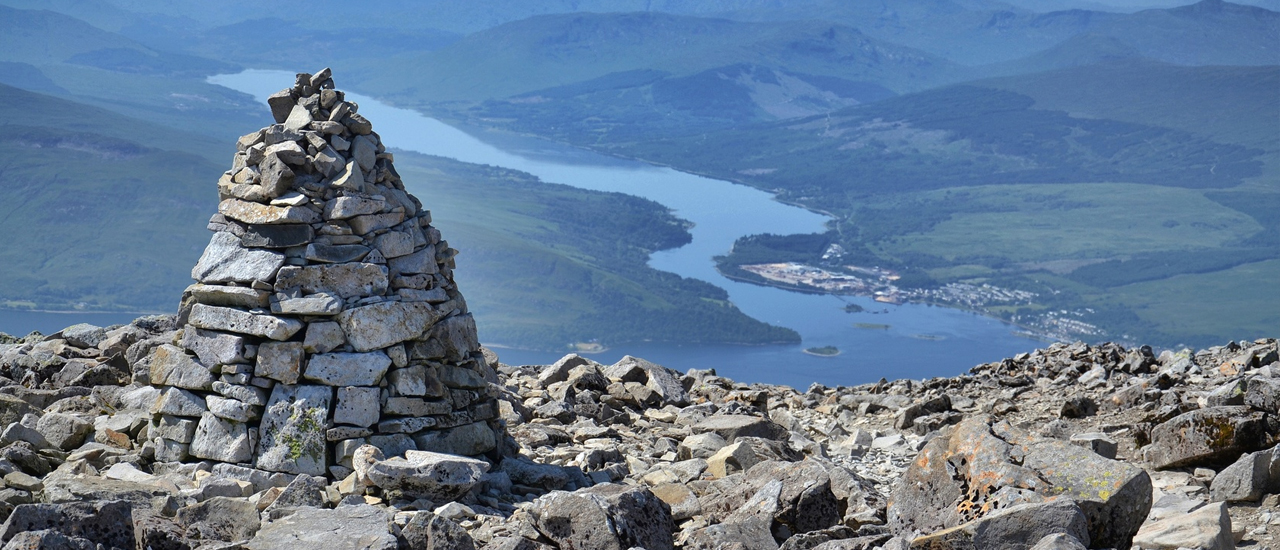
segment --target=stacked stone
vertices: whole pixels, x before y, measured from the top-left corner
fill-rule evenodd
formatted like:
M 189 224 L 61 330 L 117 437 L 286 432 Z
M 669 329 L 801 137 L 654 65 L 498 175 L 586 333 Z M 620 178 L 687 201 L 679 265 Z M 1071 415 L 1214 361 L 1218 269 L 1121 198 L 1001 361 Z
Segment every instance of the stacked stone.
M 192 273 L 197 282 L 185 291 L 179 315 L 181 342 L 156 348 L 149 360 L 150 383 L 164 390 L 154 406 L 149 433 L 158 460 L 206 459 L 255 467 L 267 471 L 346 477 L 355 449 L 369 442 L 391 457 L 415 449 L 475 456 L 494 450 L 497 408 L 485 378 L 492 373 L 479 349 L 474 321 L 452 279 L 455 251 L 431 223 L 431 214 L 406 190 L 372 124 L 334 87 L 329 68 L 314 74 L 298 74 L 295 85 L 268 98 L 276 123 L 239 139 L 232 169 L 219 180 L 220 204 L 208 227 L 215 233 Z

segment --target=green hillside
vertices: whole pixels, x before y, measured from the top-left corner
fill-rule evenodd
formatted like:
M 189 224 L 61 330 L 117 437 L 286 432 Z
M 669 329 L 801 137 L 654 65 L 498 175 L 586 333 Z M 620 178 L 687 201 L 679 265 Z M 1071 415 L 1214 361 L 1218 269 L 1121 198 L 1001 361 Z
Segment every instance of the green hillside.
M 229 146 L 215 146 L 212 138 L 183 133 L 93 107 L 0 85 L 0 220 L 0 230 L 15 246 L 0 247 L 0 307 L 104 311 L 170 311 L 190 281 L 190 270 L 209 239 L 204 221 L 215 211 L 217 198 L 214 183 L 231 158 Z M 464 252 L 460 277 L 487 337 L 501 343 L 540 348 L 596 340 L 607 343 L 646 340 L 686 342 L 755 343 L 799 340 L 793 332 L 752 320 L 730 305 L 723 290 L 647 267 L 649 251 L 683 245 L 690 237 L 683 224 L 658 204 L 626 195 L 594 192 L 541 183 L 528 174 L 400 153 L 399 170 L 427 205 L 440 213 L 437 219 L 453 244 Z
M 456 276 L 487 342 L 545 349 L 556 343 L 598 341 L 607 345 L 643 341 L 733 343 L 799 342 L 798 336 L 790 330 L 769 326 L 746 316 L 729 303 L 727 294 L 716 286 L 647 267 L 650 251 L 682 245 L 691 238 L 680 221 L 655 202 L 623 194 L 586 191 L 562 185 L 544 183 L 525 173 L 397 151 L 397 166 L 408 186 L 433 212 L 435 222 L 453 245 L 463 251 Z
M 844 80 L 840 78 L 793 73 L 751 64 L 738 64 L 678 77 L 654 69 L 613 73 L 583 82 L 521 94 L 510 98 L 493 100 L 448 114 L 466 118 L 471 124 L 497 126 L 519 133 L 536 134 L 560 141 L 593 146 L 649 140 L 712 130 L 723 130 L 751 123 L 810 116 L 894 96 L 893 92 L 873 82 Z
M 915 93 L 814 117 L 616 146 L 623 153 L 779 192 L 782 198 L 834 214 L 839 222 L 831 233 L 806 237 L 759 236 L 740 240 L 720 266 L 733 273 L 739 264 L 786 261 L 826 264 L 820 257 L 833 242 L 845 248 L 840 263 L 885 266 L 902 271 L 904 287 L 932 287 L 951 282 L 993 285 L 1039 293 L 1031 305 L 985 310 L 1021 322 L 1043 319 L 1040 312 L 1065 311 L 1112 334 L 1173 346 L 1260 333 L 1280 324 L 1275 299 L 1259 296 L 1268 305 L 1232 321 L 1207 304 L 1218 299 L 1231 302 L 1258 294 L 1261 283 L 1242 274 L 1267 272 L 1280 254 L 1278 206 L 1280 198 L 1273 162 L 1280 147 L 1280 104 L 1275 67 L 1180 67 L 1148 62 L 1127 62 L 990 80 Z M 1178 309 L 1143 301 L 1163 292 L 1177 296 Z M 1214 293 L 1184 293 L 1190 280 L 1214 289 Z M 1213 310 L 1214 324 L 1194 319 Z
M 391 59 L 364 70 L 363 89 L 398 101 L 419 104 L 449 101 L 474 101 L 505 97 L 589 80 L 613 73 L 640 70 L 660 70 L 679 76 L 737 63 L 752 63 L 796 72 L 877 83 L 894 90 L 919 89 L 942 80 L 955 67 L 938 57 L 872 39 L 849 27 L 821 22 L 749 23 L 651 13 L 573 14 L 535 17 L 472 34 L 444 49 L 407 58 Z
M 828 209 L 862 196 L 995 183 L 1038 183 L 1123 181 L 1195 188 L 1228 187 L 1262 173 L 1261 150 L 1217 142 L 1188 132 L 1120 121 L 1072 116 L 1068 112 L 1034 109 L 1035 100 L 1021 94 L 971 85 L 959 85 L 890 99 L 821 116 L 656 141 L 626 148 L 628 152 L 657 162 L 696 169 L 770 189 L 782 189 L 781 197 Z M 716 143 L 716 147 L 695 147 L 704 142 Z M 722 149 L 735 151 L 734 155 L 721 155 Z
M 1280 66 L 1253 67 L 1183 67 L 1144 61 L 1124 61 L 980 81 L 978 85 L 1012 91 L 1034 98 L 1036 108 L 1066 111 L 1083 117 L 1102 118 L 1166 127 L 1204 135 L 1225 143 L 1235 143 L 1275 151 L 1280 144 L 1277 134 L 1280 120 Z

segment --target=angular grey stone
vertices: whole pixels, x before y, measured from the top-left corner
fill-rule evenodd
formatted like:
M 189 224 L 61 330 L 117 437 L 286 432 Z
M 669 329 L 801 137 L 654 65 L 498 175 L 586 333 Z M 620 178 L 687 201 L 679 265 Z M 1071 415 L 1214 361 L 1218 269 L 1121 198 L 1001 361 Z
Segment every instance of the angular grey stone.
M 482 454 L 494 449 L 496 445 L 496 440 L 492 429 L 484 422 L 475 422 L 444 430 L 427 432 L 413 437 L 419 450 L 467 456 L 473 456 Z
M 191 295 L 193 301 L 200 304 L 241 308 L 263 308 L 268 306 L 269 292 L 246 287 L 237 287 L 214 285 L 195 284 L 188 287 L 184 292 Z
M 296 141 L 286 141 L 270 145 L 264 151 L 264 155 L 268 157 L 275 156 L 279 158 L 286 163 L 294 165 L 300 165 L 307 160 L 306 152 Z M 286 126 L 286 130 L 297 130 L 292 128 Z
M 193 417 L 199 417 L 206 411 L 204 399 L 189 391 L 174 387 L 167 387 L 152 407 L 150 411 L 154 414 Z
M 240 237 L 240 246 L 259 248 L 286 248 L 305 245 L 311 242 L 314 238 L 314 232 L 309 224 L 282 224 L 278 225 L 247 225 L 244 235 Z
M 339 189 L 358 192 L 362 190 L 364 185 L 364 176 L 356 162 L 352 161 L 347 163 L 345 167 L 341 173 L 333 178 L 330 184 L 333 187 Z
M 1184 413 L 1154 428 L 1151 434 L 1151 444 L 1143 448 L 1143 458 L 1158 469 L 1164 469 L 1209 464 L 1238 457 L 1241 453 L 1261 450 L 1268 438 L 1268 422 L 1265 414 L 1245 406 L 1225 406 L 1201 409 Z
M 409 436 L 402 433 L 382 433 L 368 437 L 368 444 L 372 445 L 382 452 L 383 456 L 389 457 L 404 456 L 408 452 L 417 450 L 416 444 Z
M 408 548 L 419 548 L 429 550 L 475 550 L 475 542 L 466 530 L 452 520 L 424 510 L 417 513 L 412 517 L 402 530 L 401 536 L 408 544 Z
M 375 245 L 385 258 L 392 259 L 411 254 L 414 250 L 415 244 L 413 237 L 408 233 L 397 231 L 391 231 L 375 237 Z
M 325 203 L 324 210 L 326 219 L 333 220 L 348 219 L 356 216 L 374 214 L 382 212 L 386 206 L 385 201 L 351 196 L 341 196 Z
M 368 476 L 373 483 L 384 490 L 399 490 L 409 495 L 438 502 L 455 500 L 463 496 L 477 483 L 488 470 L 488 463 L 480 460 L 464 458 L 455 455 L 424 451 L 411 450 L 406 452 L 405 458 L 394 457 L 374 464 L 368 469 Z
M 267 154 L 264 148 L 264 158 L 258 167 L 260 171 L 260 184 L 262 199 L 274 199 L 288 192 L 295 182 L 295 174 L 278 155 Z
M 36 429 L 50 444 L 64 451 L 68 451 L 79 447 L 93 430 L 92 423 L 70 414 L 51 412 L 40 417 L 36 424 Z
M 1117 442 L 1109 436 L 1103 433 L 1086 433 L 1073 435 L 1070 439 L 1071 443 L 1091 450 L 1099 455 L 1109 459 L 1115 459 L 1118 448 Z
M 706 418 L 693 426 L 694 433 L 715 433 L 731 444 L 737 437 L 757 437 L 773 440 L 784 440 L 789 436 L 789 432 L 781 426 L 765 418 L 745 415 L 714 415 Z
M 212 384 L 213 390 L 223 396 L 243 402 L 249 405 L 258 406 L 265 406 L 269 395 L 266 390 L 255 386 L 230 384 L 221 381 L 217 381 Z
M 134 548 L 132 503 L 121 500 L 108 500 L 97 502 L 85 502 L 21 504 L 15 507 L 5 523 L 0 528 L 0 540 L 11 541 L 18 533 L 35 531 L 54 530 L 65 535 L 89 540 L 106 548 Z
M 1257 410 L 1275 415 L 1280 415 L 1280 379 L 1269 379 L 1261 377 L 1254 377 L 1249 379 L 1244 398 L 1245 404 Z
M 187 355 L 183 349 L 172 345 L 164 344 L 154 349 L 150 357 L 150 379 L 153 384 L 171 386 L 194 390 L 210 390 L 215 377 L 209 368 Z
M 389 397 L 382 409 L 383 414 L 416 417 L 447 414 L 453 411 L 453 404 L 449 401 L 427 401 L 419 397 Z
M 186 527 L 185 535 L 193 539 L 211 541 L 242 541 L 253 537 L 260 527 L 260 517 L 255 505 L 248 500 L 218 496 L 193 505 L 187 506 L 178 510 L 176 516 L 179 524 Z
M 233 198 L 223 199 L 219 204 L 219 213 L 229 218 L 249 224 L 310 224 L 319 221 L 319 215 L 309 208 L 288 206 L 283 207 L 267 205 Z M 258 252 L 271 252 L 266 250 L 252 249 Z M 236 244 L 239 244 L 238 238 Z
M 1087 550 L 1087 547 L 1077 539 L 1067 534 L 1052 534 L 1044 537 L 1037 542 L 1030 550 Z
M 318 293 L 296 298 L 288 298 L 272 300 L 271 309 L 273 314 L 324 316 L 332 316 L 341 312 L 343 303 L 339 297 L 326 293 Z
M 302 323 L 298 320 L 255 314 L 235 309 L 199 304 L 195 304 L 192 308 L 188 321 L 193 327 L 245 334 L 281 341 L 286 340 L 303 327 Z
M 208 395 L 206 398 L 206 405 L 210 413 L 220 418 L 241 423 L 257 420 L 258 414 L 250 405 L 240 401 L 215 395 Z
M 440 381 L 446 386 L 450 388 L 471 389 L 482 389 L 488 387 L 488 384 L 480 374 L 473 370 L 461 367 L 443 366 L 437 369 L 437 375 Z
M 437 420 L 430 417 L 419 417 L 415 418 L 386 418 L 377 423 L 377 429 L 379 433 L 388 434 L 411 434 L 437 426 Z
M 994 511 L 976 520 L 957 527 L 917 538 L 912 544 L 925 548 L 969 548 L 989 550 L 1021 550 L 1027 548 L 1028 541 L 1037 541 L 1047 536 L 1058 533 L 1069 535 L 1079 541 L 1089 541 L 1088 525 L 1085 516 L 1075 504 L 1067 498 L 1047 503 L 1021 504 Z
M 336 245 L 330 245 L 318 243 L 313 243 L 306 246 L 305 257 L 308 261 L 332 264 L 358 262 L 369 254 L 370 248 L 359 244 Z
M 319 507 L 324 505 L 324 496 L 325 478 L 318 476 L 312 476 L 303 474 L 297 476 L 287 484 L 277 498 L 263 511 L 268 514 L 277 509 L 289 509 L 303 507 Z
M 479 346 L 475 321 L 470 313 L 461 315 L 454 315 L 443 320 L 433 326 L 430 335 L 443 346 L 445 356 L 460 360 L 467 358 L 473 352 L 478 350 Z M 447 311 L 445 308 L 439 311 Z
M 337 389 L 337 404 L 334 410 L 334 423 L 363 427 L 371 426 L 379 420 L 379 395 L 380 391 L 378 387 L 342 387 Z
M 556 491 L 537 499 L 531 509 L 537 530 L 563 548 L 589 548 L 599 550 L 625 550 L 636 547 L 652 550 L 673 550 L 674 544 L 672 534 L 675 530 L 669 507 L 646 488 L 612 484 L 603 484 L 570 493 Z
M 281 91 L 271 95 L 267 100 L 269 106 L 276 123 L 284 123 L 287 119 L 295 104 L 295 100 L 292 94 L 292 88 Z
M 338 319 L 349 342 L 356 351 L 368 351 L 384 348 L 419 336 L 438 319 L 439 313 L 429 305 L 422 303 L 384 302 L 346 310 L 339 315 Z
M 1243 455 L 1234 463 L 1217 474 L 1212 481 L 1210 489 L 1211 501 L 1230 502 L 1258 501 L 1271 485 L 1270 478 L 1274 454 L 1277 450 L 1273 448 L 1267 450 Z
M 425 396 L 427 391 L 425 366 L 417 365 L 403 368 L 393 369 L 387 374 L 388 382 L 393 394 L 401 396 Z
M 85 323 L 79 323 L 66 328 L 61 331 L 63 339 L 70 345 L 81 348 L 95 348 L 108 336 L 104 328 Z
M 391 360 L 385 353 L 378 351 L 365 353 L 334 353 L 313 355 L 308 362 L 304 376 L 305 379 L 332 386 L 376 386 L 390 367 Z
M 318 354 L 326 353 L 346 343 L 346 339 L 341 327 L 338 323 L 313 321 L 308 325 L 303 344 L 303 349 L 309 353 Z
M 421 274 L 434 274 L 438 272 L 438 266 L 435 258 L 436 254 L 434 246 L 429 245 L 419 250 L 409 254 L 389 259 L 388 264 L 390 271 L 394 274 L 398 275 Z
M 312 119 L 307 109 L 301 105 L 294 105 L 291 110 L 289 115 L 283 123 L 286 129 L 293 130 L 301 130 L 307 128 Z
M 388 287 L 388 273 L 386 267 L 372 264 L 361 263 L 300 267 L 288 266 L 281 269 L 277 276 L 275 289 L 279 292 L 298 287 L 305 295 L 323 292 L 338 295 L 345 299 L 379 295 L 384 294 Z
M 1210 504 L 1191 512 L 1144 524 L 1134 538 L 1134 544 L 1140 548 L 1159 548 L 1163 549 L 1192 548 L 1203 550 L 1234 550 L 1236 546 L 1232 533 L 1232 524 L 1226 503 L 1219 502 Z
M 153 439 L 157 437 L 180 443 L 190 443 L 194 436 L 198 421 L 191 418 L 167 415 L 155 415 L 150 424 L 148 433 Z
M 233 282 L 246 283 L 271 280 L 284 263 L 285 258 L 283 254 L 269 250 L 245 248 L 241 246 L 241 239 L 230 233 L 224 232 L 216 232 L 192 271 L 192 277 L 204 284 Z
M 296 384 L 301 373 L 301 365 L 303 357 L 303 344 L 296 342 L 265 342 L 259 346 L 256 364 L 254 370 L 254 376 L 273 379 L 286 384 Z
M 340 506 L 335 509 L 305 508 L 263 526 L 254 538 L 243 545 L 248 550 L 274 550 L 304 548 L 322 548 L 326 550 L 397 550 L 398 541 L 392 533 L 392 523 L 390 514 L 377 507 L 366 505 Z
M 247 462 L 253 456 L 248 429 L 245 423 L 219 418 L 210 411 L 201 416 L 189 448 L 189 453 L 195 457 L 234 463 Z
M 366 235 L 381 230 L 390 228 L 399 224 L 404 220 L 404 214 L 401 212 L 393 212 L 389 213 L 357 216 L 347 220 L 354 233 L 358 235 Z
M 327 386 L 291 385 L 280 384 L 275 386 L 260 424 L 259 449 L 255 467 L 263 470 L 314 475 L 325 475 L 327 447 L 325 432 L 328 428 L 328 415 L 333 389 Z
M 230 364 L 244 361 L 245 347 L 245 340 L 242 336 L 197 328 L 191 327 L 184 330 L 182 342 L 183 347 L 194 353 L 201 362 L 207 365 Z M 160 384 L 164 383 L 156 380 L 153 375 L 152 383 Z
M 352 157 L 358 164 L 362 170 L 366 173 L 373 169 L 376 158 L 376 145 L 374 139 L 367 135 L 357 135 L 352 142 Z

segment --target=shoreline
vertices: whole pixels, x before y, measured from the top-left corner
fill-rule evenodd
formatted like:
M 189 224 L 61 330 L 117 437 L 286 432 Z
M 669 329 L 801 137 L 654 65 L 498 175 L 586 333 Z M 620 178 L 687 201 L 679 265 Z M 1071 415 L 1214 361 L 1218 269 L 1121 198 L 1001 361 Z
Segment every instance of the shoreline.
M 1046 343 L 1065 342 L 1065 341 L 1036 331 L 1026 326 L 996 316 L 984 311 L 950 305 L 936 302 L 926 301 L 909 300 L 903 303 L 927 305 L 963 311 L 998 321 L 1016 330 L 1012 331 L 1015 335 Z M 872 297 L 870 295 L 851 293 L 842 293 L 830 292 L 794 286 L 767 280 L 763 281 L 726 273 L 717 262 L 715 268 L 720 275 L 732 280 L 807 294 L 819 295 Z
M 813 356 L 817 357 L 832 358 L 839 356 L 843 354 L 842 350 L 837 349 L 835 353 L 829 354 L 822 353 L 818 353 L 810 351 L 811 348 L 802 349 L 802 353 Z

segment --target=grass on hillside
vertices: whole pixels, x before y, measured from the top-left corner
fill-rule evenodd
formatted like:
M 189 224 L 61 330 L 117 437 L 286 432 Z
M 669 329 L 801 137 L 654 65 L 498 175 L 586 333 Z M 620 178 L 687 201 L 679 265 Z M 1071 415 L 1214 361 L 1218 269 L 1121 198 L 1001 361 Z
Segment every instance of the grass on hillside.
M 471 165 L 447 159 L 397 152 L 397 166 L 409 190 L 420 198 L 451 245 L 461 250 L 456 277 L 487 342 L 539 348 L 572 342 L 599 341 L 607 345 L 643 341 L 736 343 L 796 342 L 796 333 L 752 320 L 729 303 L 723 290 L 703 282 L 652 269 L 646 265 L 649 251 L 685 244 L 690 238 L 682 223 L 657 203 L 624 194 L 589 191 L 541 182 L 527 174 L 504 169 Z

